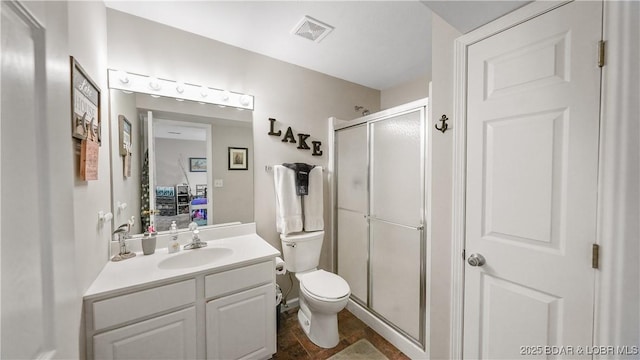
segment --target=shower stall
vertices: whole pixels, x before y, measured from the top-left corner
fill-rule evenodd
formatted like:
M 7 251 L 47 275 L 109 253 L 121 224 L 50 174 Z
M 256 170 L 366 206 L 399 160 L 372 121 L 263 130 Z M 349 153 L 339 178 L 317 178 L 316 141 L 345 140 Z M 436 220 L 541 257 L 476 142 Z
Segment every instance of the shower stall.
M 427 98 L 351 121 L 334 121 L 334 239 L 336 251 L 337 273 L 349 283 L 352 291 L 351 300 L 370 316 L 385 324 L 421 350 L 425 350 L 426 326 L 426 250 L 427 238 L 425 229 L 426 213 L 427 130 L 425 126 L 427 114 Z

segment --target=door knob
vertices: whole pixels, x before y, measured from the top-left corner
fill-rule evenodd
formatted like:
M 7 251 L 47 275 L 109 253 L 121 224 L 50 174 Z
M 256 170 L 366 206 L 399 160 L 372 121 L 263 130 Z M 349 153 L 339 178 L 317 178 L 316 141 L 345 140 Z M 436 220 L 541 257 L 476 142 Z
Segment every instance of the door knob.
M 472 266 L 483 266 L 486 262 L 485 258 L 482 255 L 478 254 L 471 254 L 467 260 L 467 262 Z

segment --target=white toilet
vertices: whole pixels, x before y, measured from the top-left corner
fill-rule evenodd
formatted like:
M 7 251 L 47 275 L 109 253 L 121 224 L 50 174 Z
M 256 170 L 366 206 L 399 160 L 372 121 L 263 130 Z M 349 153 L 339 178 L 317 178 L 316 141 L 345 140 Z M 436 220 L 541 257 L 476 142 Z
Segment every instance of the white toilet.
M 324 235 L 324 231 L 304 233 L 297 233 L 286 235 L 281 235 L 283 254 L 287 270 L 294 273 L 300 284 L 298 320 L 310 340 L 317 345 L 324 348 L 334 348 L 339 341 L 337 315 L 347 304 L 350 293 L 350 287 L 344 279 L 333 273 L 317 269 L 319 261 Z

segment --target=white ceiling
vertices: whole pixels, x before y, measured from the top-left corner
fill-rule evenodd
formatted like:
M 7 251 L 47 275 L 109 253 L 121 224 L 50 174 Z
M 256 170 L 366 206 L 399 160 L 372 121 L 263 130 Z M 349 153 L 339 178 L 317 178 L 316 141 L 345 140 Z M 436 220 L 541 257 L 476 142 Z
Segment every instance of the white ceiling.
M 431 9 L 463 33 L 484 24 L 525 3 L 521 1 L 301 1 L 106 1 L 107 7 L 128 13 L 229 44 L 375 89 L 384 90 L 430 74 L 431 64 Z M 292 30 L 305 15 L 309 16 L 334 27 L 333 31 L 319 43 L 291 34 Z

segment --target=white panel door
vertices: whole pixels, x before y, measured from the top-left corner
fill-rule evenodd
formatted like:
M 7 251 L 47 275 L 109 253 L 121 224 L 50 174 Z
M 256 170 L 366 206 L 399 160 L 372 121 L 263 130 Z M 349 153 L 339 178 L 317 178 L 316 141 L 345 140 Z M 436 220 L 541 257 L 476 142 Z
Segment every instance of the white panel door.
M 593 322 L 594 271 L 591 267 L 591 248 L 595 241 L 598 152 L 600 71 L 596 63 L 597 46 L 601 30 L 601 2 L 575 2 L 561 7 L 470 46 L 468 51 L 466 252 L 464 326 L 464 357 L 469 359 L 533 358 L 522 346 L 582 346 L 591 345 Z M 487 262 L 482 266 L 472 266 L 470 257 L 482 255 Z
M 190 359 L 196 359 L 196 308 L 192 307 L 119 328 L 94 336 L 94 359 L 119 359 L 123 360 L 138 359 L 165 359 L 169 360 Z
M 1 197 L 2 247 L 1 270 L 2 296 L 1 300 L 2 350 L 0 357 L 5 359 L 49 357 L 55 352 L 54 315 L 56 300 L 53 292 L 52 249 L 47 227 L 50 205 L 46 189 L 49 165 L 47 161 L 44 109 L 46 105 L 44 55 L 44 30 L 19 4 L 1 1 L 1 71 L 0 76 L 2 83 L 1 110 L 2 128 L 1 149 L 2 179 Z

